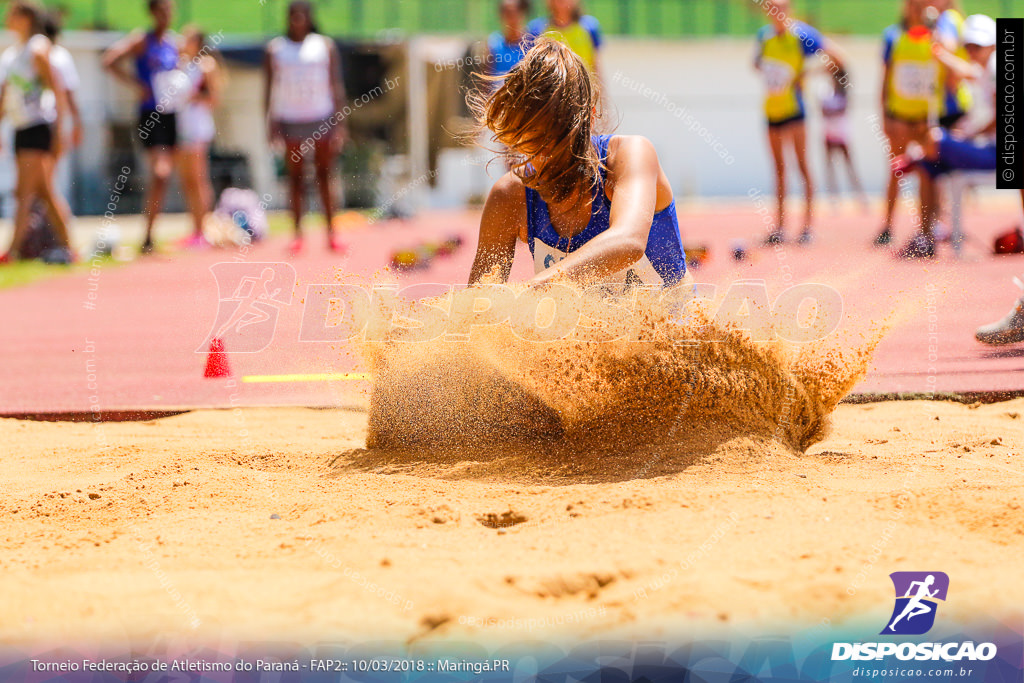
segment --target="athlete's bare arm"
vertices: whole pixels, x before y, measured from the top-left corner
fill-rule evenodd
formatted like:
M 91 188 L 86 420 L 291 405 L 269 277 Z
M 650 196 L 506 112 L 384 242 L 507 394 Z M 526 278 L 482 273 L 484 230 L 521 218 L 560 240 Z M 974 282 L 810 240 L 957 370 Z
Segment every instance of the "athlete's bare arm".
M 825 38 L 822 47 L 822 51 L 837 68 L 845 70 L 848 58 L 845 52 L 831 39 Z
M 32 57 L 36 71 L 45 87 L 49 89 L 55 94 L 56 104 L 56 117 L 53 123 L 53 128 L 57 133 L 54 137 L 52 148 L 53 155 L 58 159 L 63 155 L 64 143 L 61 133 L 68 109 L 67 96 L 67 91 L 54 73 L 50 56 L 51 43 L 47 41 L 43 43 L 39 43 L 34 47 Z
M 565 278 L 581 281 L 600 281 L 631 266 L 643 257 L 655 212 L 659 202 L 660 181 L 662 174 L 656 151 L 650 141 L 640 136 L 616 136 L 610 145 L 608 160 L 608 182 L 613 190 L 609 228 L 569 255 L 558 264 L 535 276 L 532 281 L 539 283 Z
M 890 63 L 885 63 L 883 69 L 883 73 L 881 81 L 881 91 L 880 96 L 881 108 L 884 116 L 888 118 L 889 90 L 888 86 L 891 73 L 891 67 Z
M 148 84 L 143 82 L 132 72 L 124 68 L 124 61 L 129 57 L 135 57 L 143 51 L 145 43 L 145 34 L 140 31 L 136 31 L 118 41 L 103 54 L 102 64 L 104 69 L 126 85 L 136 90 L 140 98 L 145 99 L 151 95 Z
M 271 118 L 271 111 L 272 93 L 275 79 L 274 74 L 275 67 L 273 57 L 269 45 L 265 52 L 263 63 L 263 100 L 264 114 L 267 125 L 267 132 L 268 140 L 271 146 L 277 145 L 281 140 L 281 131 L 279 123 Z
M 494 186 L 490 192 L 484 208 L 480 229 L 479 239 L 476 256 L 470 273 L 469 284 L 474 284 L 493 272 L 501 282 L 507 282 L 514 259 L 516 240 L 527 221 L 525 191 L 521 181 L 511 173 L 507 173 Z

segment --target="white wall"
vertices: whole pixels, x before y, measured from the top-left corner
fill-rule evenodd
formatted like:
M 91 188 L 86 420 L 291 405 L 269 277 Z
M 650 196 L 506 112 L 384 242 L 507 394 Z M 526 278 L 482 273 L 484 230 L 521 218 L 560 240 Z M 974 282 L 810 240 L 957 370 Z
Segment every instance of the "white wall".
M 754 44 L 752 40 L 724 39 L 692 41 L 609 40 L 602 55 L 602 76 L 609 105 L 605 123 L 619 133 L 645 135 L 655 144 L 662 164 L 678 195 L 685 198 L 746 195 L 751 189 L 774 192 L 762 107 L 762 84 L 752 66 Z M 852 153 L 861 178 L 870 193 L 881 192 L 885 178 L 886 159 L 869 117 L 878 114 L 881 71 L 881 41 L 870 38 L 843 38 L 838 41 L 849 57 L 853 90 L 850 116 L 853 138 Z M 809 62 L 817 68 L 816 75 L 808 78 L 806 92 L 812 169 L 819 189 L 824 189 L 824 170 L 818 94 L 826 82 L 825 71 L 813 57 Z M 436 203 L 451 204 L 480 189 L 480 183 L 490 182 L 477 170 L 469 172 L 461 160 L 471 154 L 454 151 L 449 153 L 442 169 L 451 168 L 451 175 L 442 178 Z M 791 192 L 800 190 L 794 170 Z M 839 173 L 841 187 L 847 186 L 845 173 Z M 723 153 L 734 159 L 730 164 L 722 160 Z M 715 149 L 706 139 L 721 143 Z M 475 174 L 473 182 L 466 177 Z
M 655 143 L 665 170 L 677 191 L 684 196 L 744 195 L 752 188 L 769 189 L 772 185 L 765 124 L 762 112 L 762 84 L 752 67 L 753 41 L 731 39 L 683 43 L 624 40 L 610 41 L 604 56 L 604 82 L 613 106 L 610 119 L 619 116 L 618 132 L 645 135 Z M 859 38 L 839 40 L 849 59 L 853 87 L 850 117 L 853 131 L 853 157 L 870 192 L 880 190 L 884 179 L 885 158 L 868 117 L 878 114 L 881 72 L 879 40 Z M 809 115 L 808 141 L 815 177 L 822 178 L 823 152 L 818 95 L 827 75 L 817 59 L 811 58 L 817 74 L 808 78 L 804 99 Z M 736 161 L 727 165 L 701 135 L 718 141 Z M 658 92 L 645 97 L 644 86 Z M 699 125 L 701 129 L 694 133 L 687 128 Z
M 770 167 L 761 108 L 761 84 L 752 68 L 753 38 L 689 41 L 609 40 L 603 54 L 603 76 L 611 108 L 607 116 L 618 132 L 644 134 L 656 144 L 663 165 L 678 194 L 684 198 L 746 195 L 752 188 L 771 191 Z M 105 170 L 109 145 L 106 121 L 135 119 L 133 94 L 103 74 L 98 60 L 102 49 L 118 37 L 114 34 L 83 33 L 67 35 L 62 42 L 72 51 L 82 75 L 81 105 L 86 126 L 86 140 L 77 154 L 78 177 L 86 191 L 107 194 Z M 248 153 L 257 190 L 273 192 L 272 155 L 267 146 L 263 124 L 261 75 L 258 69 L 231 68 L 223 105 L 217 113 L 220 146 Z M 884 181 L 885 157 L 868 118 L 878 113 L 880 66 L 880 38 L 839 38 L 850 58 L 853 93 L 851 115 L 854 158 L 870 193 L 878 193 Z M 481 150 L 452 150 L 442 154 L 436 190 L 428 200 L 435 205 L 453 205 L 486 191 L 492 181 L 479 161 Z M 819 77 L 809 79 L 807 96 L 813 169 L 819 186 L 823 186 L 822 144 L 817 99 Z M 729 165 L 695 132 L 687 130 L 688 116 L 716 139 L 735 161 Z M 12 173 L 8 156 L 0 164 L 0 191 L 10 186 Z M 10 43 L 10 36 L 1 36 L 0 48 Z

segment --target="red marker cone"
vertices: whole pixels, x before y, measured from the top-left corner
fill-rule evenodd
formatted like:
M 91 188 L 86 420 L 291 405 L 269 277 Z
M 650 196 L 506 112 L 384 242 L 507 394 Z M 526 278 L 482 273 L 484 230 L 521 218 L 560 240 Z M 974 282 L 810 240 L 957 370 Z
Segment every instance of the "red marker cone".
M 204 378 L 222 378 L 231 376 L 227 355 L 225 352 L 223 340 L 215 337 L 211 342 L 207 361 L 204 373 Z

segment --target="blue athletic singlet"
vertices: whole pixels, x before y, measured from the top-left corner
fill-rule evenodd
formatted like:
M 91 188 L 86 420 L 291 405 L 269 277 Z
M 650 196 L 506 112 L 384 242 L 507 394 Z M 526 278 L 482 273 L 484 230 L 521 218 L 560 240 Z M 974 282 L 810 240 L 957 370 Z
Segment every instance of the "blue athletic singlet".
M 602 167 L 600 179 L 595 191 L 590 220 L 584 231 L 570 239 L 561 237 L 552 225 L 547 205 L 536 190 L 526 187 L 528 230 L 528 243 L 534 260 L 535 272 L 540 272 L 554 265 L 610 227 L 610 203 L 604 191 L 606 172 Z M 674 199 L 668 206 L 654 215 L 644 257 L 610 280 L 628 285 L 651 285 L 674 286 L 686 276 L 686 257 L 682 246 Z M 594 136 L 593 141 L 602 162 L 606 162 L 611 135 Z
M 158 82 L 160 75 L 170 72 L 177 67 L 179 59 L 178 49 L 170 34 L 166 33 L 158 39 L 155 34 L 151 32 L 145 35 L 143 52 L 136 59 L 136 74 L 138 79 L 150 87 L 150 95 L 140 105 L 140 111 L 151 111 L 155 109 L 164 88 L 162 83 Z

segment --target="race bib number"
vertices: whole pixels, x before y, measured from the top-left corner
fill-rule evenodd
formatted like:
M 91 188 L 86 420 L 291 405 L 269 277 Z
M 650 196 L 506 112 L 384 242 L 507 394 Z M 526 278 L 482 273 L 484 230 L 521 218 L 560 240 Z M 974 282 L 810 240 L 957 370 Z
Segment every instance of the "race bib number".
M 556 249 L 537 239 L 534 243 L 534 257 L 535 273 L 540 273 L 555 265 L 566 258 L 566 254 Z
M 894 71 L 894 82 L 896 94 L 908 99 L 928 99 L 935 94 L 938 78 L 937 71 L 934 64 L 899 64 Z
M 286 68 L 281 69 L 278 84 L 280 95 L 283 101 L 292 106 L 298 107 L 319 99 L 324 96 L 322 89 L 325 85 L 324 80 L 317 74 L 308 69 Z
M 794 69 L 787 63 L 771 59 L 762 60 L 761 70 L 764 80 L 766 88 L 768 94 L 773 96 L 786 94 L 790 89 L 797 75 Z

